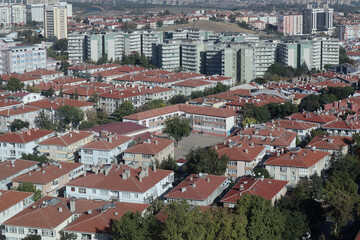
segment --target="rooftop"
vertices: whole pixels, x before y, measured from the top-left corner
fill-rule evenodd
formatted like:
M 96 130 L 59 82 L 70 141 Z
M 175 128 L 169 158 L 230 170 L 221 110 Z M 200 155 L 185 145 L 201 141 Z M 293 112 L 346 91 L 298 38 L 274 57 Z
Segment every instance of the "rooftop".
M 43 141 L 38 144 L 41 145 L 50 145 L 63 146 L 67 146 L 71 145 L 88 137 L 92 136 L 92 133 L 84 131 L 72 131 L 67 133 L 52 137 Z
M 14 160 L 9 160 L 1 162 L 0 163 L 0 180 L 3 180 L 9 178 L 14 175 L 19 173 L 25 170 L 26 169 L 37 166 L 38 162 L 26 160 L 18 159 Z

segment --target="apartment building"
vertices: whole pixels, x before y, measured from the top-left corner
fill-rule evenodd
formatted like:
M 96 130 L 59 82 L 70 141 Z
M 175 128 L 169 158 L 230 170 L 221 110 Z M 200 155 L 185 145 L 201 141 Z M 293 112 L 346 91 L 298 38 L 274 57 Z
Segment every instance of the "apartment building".
M 223 144 L 216 144 L 215 149 L 220 156 L 225 155 L 229 157 L 229 161 L 227 169 L 225 175 L 234 179 L 238 178 L 238 177 L 246 175 L 250 175 L 255 167 L 261 162 L 266 153 L 266 149 L 264 146 L 252 144 L 243 143 L 239 143 L 234 141 Z
M 70 198 L 85 199 L 93 199 L 109 201 L 113 201 L 135 203 L 148 203 L 150 199 L 153 199 L 162 195 L 169 189 L 174 181 L 174 174 L 172 171 L 146 167 L 132 168 L 125 165 L 108 165 L 101 167 L 94 167 L 94 173 L 92 173 L 72 181 L 66 185 L 66 196 Z
M 52 137 L 56 132 L 48 130 L 28 129 L 23 129 L 22 131 L 7 133 L 0 136 L 0 159 L 3 161 L 16 158 L 21 158 L 23 154 L 32 154 L 37 151 L 38 143 L 48 138 Z
M 102 35 L 100 34 L 93 34 L 91 35 L 86 35 L 85 38 L 85 53 L 86 59 L 96 62 L 97 61 L 102 57 L 103 53 Z
M 289 15 L 283 15 L 278 18 L 278 24 L 277 22 L 278 29 L 276 30 L 286 35 L 299 35 L 303 34 L 303 15 L 301 14 L 293 14 Z
M 134 52 L 139 52 L 137 53 L 141 54 L 141 33 L 139 32 L 130 32 L 126 33 L 123 33 L 124 47 L 124 53 L 125 55 L 129 55 Z
M 174 71 L 180 67 L 180 43 L 153 43 L 152 48 L 152 64 L 164 70 L 169 71 Z
M 306 33 L 315 34 L 319 31 L 321 31 L 327 33 L 332 33 L 332 32 L 334 28 L 333 24 L 334 20 L 334 10 L 333 8 L 329 8 L 328 4 L 317 5 L 313 5 L 309 4 L 308 6 L 307 4 L 307 9 L 305 10 L 304 19 L 304 32 Z
M 335 38 L 319 38 L 321 39 L 316 39 L 317 41 L 321 41 L 321 69 L 324 69 L 326 65 L 338 65 L 339 63 L 339 39 Z
M 153 87 L 149 86 L 151 87 L 146 87 L 140 90 L 145 94 L 145 101 L 149 101 L 161 99 L 166 102 L 167 101 L 172 97 L 175 95 L 175 90 L 170 88 L 158 87 Z
M 194 132 L 203 133 L 213 135 L 226 136 L 230 135 L 230 132 L 235 125 L 235 118 L 236 114 L 235 111 L 228 109 L 221 109 L 206 107 L 201 107 L 184 104 L 178 104 L 138 113 L 124 117 L 123 122 L 133 122 L 148 127 L 150 132 L 159 133 L 163 131 L 165 120 L 174 117 L 183 117 L 191 120 L 190 124 Z
M 0 224 L 2 224 L 9 219 L 15 215 L 22 211 L 29 206 L 34 203 L 33 197 L 34 193 L 27 192 L 13 191 L 4 190 L 0 190 Z
M 123 156 L 122 158 L 125 164 L 131 164 L 134 162 L 138 163 L 142 166 L 150 166 L 153 162 L 157 161 L 161 162 L 165 160 L 170 156 L 170 157 L 174 158 L 174 141 L 167 139 L 159 138 L 153 137 L 155 138 L 150 138 L 136 144 L 130 147 L 123 152 Z
M 19 176 L 13 179 L 13 187 L 15 188 L 19 186 L 24 183 L 32 183 L 35 185 L 36 189 L 41 191 L 42 196 L 57 196 L 64 193 L 64 186 L 70 181 L 84 174 L 85 169 L 83 165 L 79 163 L 59 162 L 51 162 L 46 165 Z
M 350 40 L 359 39 L 360 37 L 360 33 L 359 24 L 348 24 L 344 25 L 339 25 L 337 26 L 338 38 L 341 40 Z
M 75 155 L 78 154 L 79 149 L 84 145 L 92 141 L 93 139 L 93 133 L 89 132 L 81 131 L 72 131 L 67 133 L 58 135 L 45 140 L 39 143 L 39 153 L 48 157 L 53 160 L 58 161 L 75 161 Z
M 25 174 L 37 168 L 38 162 L 19 159 L 13 159 L 11 160 L 3 160 L 0 164 L 0 189 L 3 190 L 7 190 L 12 188 L 12 180 L 18 176 Z
M 182 68 L 186 71 L 200 73 L 205 73 L 205 65 L 206 67 L 205 60 L 205 54 L 206 44 L 202 42 L 198 41 L 199 42 L 183 42 L 181 45 L 181 64 Z
M 85 34 L 75 32 L 73 33 L 69 33 L 68 36 L 68 60 L 75 65 L 83 63 L 85 59 L 84 55 L 85 51 Z
M 19 107 L 13 107 L 13 108 L 0 111 L 0 131 L 3 132 L 7 132 L 10 130 L 10 126 L 12 122 L 16 119 L 18 119 L 29 123 L 29 128 L 34 128 L 36 125 L 35 121 L 39 114 L 41 110 L 41 109 L 35 107 L 27 106 L 23 106 Z
M 129 147 L 133 140 L 132 137 L 123 136 L 115 134 L 113 135 L 109 135 L 100 139 L 95 140 L 88 143 L 80 147 L 80 155 L 81 157 L 80 162 L 85 165 L 86 169 L 91 169 L 92 166 L 118 163 L 121 157 L 120 155 Z
M 141 35 L 141 53 L 145 55 L 151 62 L 152 56 L 152 44 L 155 43 L 159 43 L 163 42 L 163 32 L 159 31 L 155 32 L 142 32 Z
M 228 181 L 227 177 L 223 176 L 211 175 L 203 173 L 197 174 L 191 174 L 181 182 L 168 193 L 165 196 L 168 202 L 179 201 L 185 200 L 189 205 L 202 206 L 207 206 L 211 205 L 218 196 L 225 190 L 228 185 Z
M 344 155 L 345 155 L 349 152 L 351 144 L 353 143 L 353 139 L 350 137 L 335 135 L 317 135 L 307 144 L 306 148 L 310 149 L 314 149 L 322 151 L 328 152 L 333 155 L 340 153 Z
M 110 90 L 98 96 L 100 97 L 99 104 L 100 108 L 107 111 L 110 114 L 117 110 L 123 102 L 128 101 L 132 102 L 132 104 L 136 107 L 138 107 L 144 104 L 144 93 L 136 91 L 128 90 L 121 90 L 123 91 L 115 90 Z
M 45 7 L 44 14 L 44 24 L 45 36 L 46 38 L 53 37 L 57 37 L 58 39 L 67 38 L 68 31 L 67 28 L 67 6 L 59 5 L 50 5 Z
M 41 68 L 46 68 L 46 54 L 45 41 L 39 44 L 29 45 L 19 45 L 13 44 L 10 42 L 5 44 L 0 50 L 0 55 L 2 59 L 0 62 L 0 74 L 9 73 L 20 73 L 29 72 Z
M 201 92 L 205 90 L 207 88 L 211 88 L 216 86 L 216 83 L 199 79 L 195 79 L 191 80 L 188 80 L 182 81 L 174 84 L 173 83 L 171 87 L 175 90 L 176 94 L 182 94 L 180 95 L 190 96 L 192 92 L 201 91 Z
M 275 120 L 270 123 L 266 123 L 266 125 L 284 128 L 287 130 L 297 133 L 297 137 L 301 140 L 309 137 L 310 136 L 312 131 L 318 129 L 320 126 L 320 124 L 308 122 L 303 122 L 295 120 Z
M 282 152 L 279 150 L 275 153 L 269 158 L 265 162 L 265 167 L 269 172 L 270 176 L 275 179 L 280 180 L 289 181 L 289 186 L 293 187 L 303 178 L 307 178 L 316 173 L 321 176 L 323 170 L 327 169 L 329 166 L 330 157 L 330 153 L 322 151 L 312 150 L 306 149 L 296 148 L 287 152 Z
M 108 33 L 103 35 L 103 53 L 107 55 L 108 60 L 116 61 L 117 60 L 121 62 L 124 51 L 124 39 L 122 34 L 116 33 Z
M 9 3 L 2 2 L 0 5 L 0 21 L 6 28 L 16 25 L 25 25 L 26 23 L 26 9 L 24 4 L 15 2 L 13 3 L 9 2 Z
M 43 4 L 31 4 L 30 7 L 31 21 L 42 22 L 44 22 L 44 15 L 45 5 Z
M 222 202 L 224 207 L 234 208 L 236 204 L 239 199 L 246 194 L 259 196 L 265 199 L 270 200 L 273 205 L 279 200 L 287 193 L 287 189 L 288 181 L 269 179 L 264 178 L 242 177 L 230 190 L 221 200 L 220 202 Z
M 75 216 L 69 209 L 67 205 L 67 202 L 60 198 L 44 197 L 11 218 L 4 222 L 4 234 L 6 239 L 22 239 L 30 235 L 40 235 L 42 239 L 46 240 L 61 239 L 61 230 L 68 224 L 74 220 Z M 38 221 L 34 221 L 35 218 Z

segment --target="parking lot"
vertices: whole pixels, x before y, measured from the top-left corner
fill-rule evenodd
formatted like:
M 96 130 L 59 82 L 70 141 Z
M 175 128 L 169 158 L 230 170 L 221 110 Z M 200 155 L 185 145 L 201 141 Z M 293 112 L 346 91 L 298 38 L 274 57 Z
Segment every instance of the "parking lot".
M 179 146 L 175 148 L 175 159 L 184 158 L 189 151 L 190 151 L 192 147 L 197 146 L 205 147 L 206 146 L 214 145 L 214 144 L 222 142 L 224 139 L 224 137 L 214 136 L 209 135 L 191 134 L 190 136 L 186 137 L 179 142 Z

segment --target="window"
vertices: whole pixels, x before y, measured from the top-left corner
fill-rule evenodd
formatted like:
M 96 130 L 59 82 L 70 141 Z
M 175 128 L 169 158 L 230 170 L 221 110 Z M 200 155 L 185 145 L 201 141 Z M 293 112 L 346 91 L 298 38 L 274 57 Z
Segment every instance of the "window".
M 86 189 L 82 188 L 79 188 L 79 193 L 81 193 L 85 194 L 86 193 Z
M 287 176 L 285 175 L 280 175 L 280 180 L 287 180 Z
M 287 172 L 287 167 L 280 167 L 280 172 Z
M 53 185 L 58 185 L 59 184 L 59 180 L 57 179 L 53 181 Z
M 291 176 L 291 180 L 294 181 L 296 180 L 296 176 Z
M 75 187 L 71 187 L 71 191 L 74 192 L 75 191 Z
M 123 192 L 122 195 L 123 198 L 130 198 L 130 193 L 126 192 Z
M 96 189 L 92 189 L 92 194 L 96 194 Z
M 108 194 L 108 191 L 106 190 L 100 190 L 100 195 L 105 196 L 109 195 Z
M 275 170 L 275 166 L 268 166 L 268 170 L 273 171 Z
M 228 174 L 237 174 L 237 169 L 228 169 Z
M 306 168 L 300 168 L 299 171 L 300 174 L 307 174 L 308 173 L 308 169 Z
M 235 161 L 229 161 L 229 164 L 227 165 L 232 166 L 237 166 L 237 162 Z
M 134 193 L 134 197 L 137 198 L 139 197 L 137 193 Z
M 151 159 L 152 157 L 152 155 L 150 154 L 142 154 L 142 158 L 145 159 Z
M 19 234 L 24 234 L 24 228 L 20 228 L 19 226 L 18 231 Z

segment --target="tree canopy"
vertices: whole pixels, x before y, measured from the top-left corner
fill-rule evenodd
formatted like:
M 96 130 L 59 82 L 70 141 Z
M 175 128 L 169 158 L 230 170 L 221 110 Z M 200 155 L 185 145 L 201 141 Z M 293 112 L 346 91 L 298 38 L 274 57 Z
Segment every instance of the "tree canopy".
M 24 88 L 24 83 L 21 82 L 18 78 L 12 77 L 11 77 L 8 82 L 6 86 L 5 85 L 5 89 L 13 92 L 20 91 Z
M 67 105 L 63 105 L 65 106 L 60 106 L 57 110 L 57 117 L 60 122 L 60 124 L 65 124 L 61 126 L 64 127 L 65 127 L 71 124 L 74 127 L 80 126 L 79 125 L 84 118 L 84 112 L 80 109 L 73 106 Z
M 169 136 L 174 138 L 177 143 L 184 137 L 189 136 L 190 132 L 191 132 L 190 121 L 191 120 L 181 118 L 179 117 L 176 117 L 168 119 L 165 122 L 165 127 L 164 132 Z
M 27 121 L 23 121 L 19 119 L 15 119 L 10 125 L 10 130 L 13 132 L 19 130 L 21 130 L 23 128 L 28 128 L 29 126 L 29 122 Z
M 14 190 L 25 192 L 33 192 L 34 194 L 33 199 L 34 197 L 34 201 L 38 201 L 41 197 L 41 191 L 36 189 L 35 185 L 32 183 L 26 182 L 21 184 Z
M 187 99 L 184 95 L 178 94 L 179 95 L 174 95 L 171 99 L 170 97 L 169 103 L 174 105 L 175 104 L 185 103 L 187 100 Z
M 132 103 L 133 102 L 128 101 L 124 101 L 114 112 L 112 115 L 116 121 L 122 121 L 123 117 L 133 114 L 137 112 L 135 108 Z
M 192 149 L 186 156 L 188 173 L 205 173 L 217 175 L 224 175 L 230 158 L 226 155 L 219 156 L 215 149 L 211 147 L 197 147 Z

